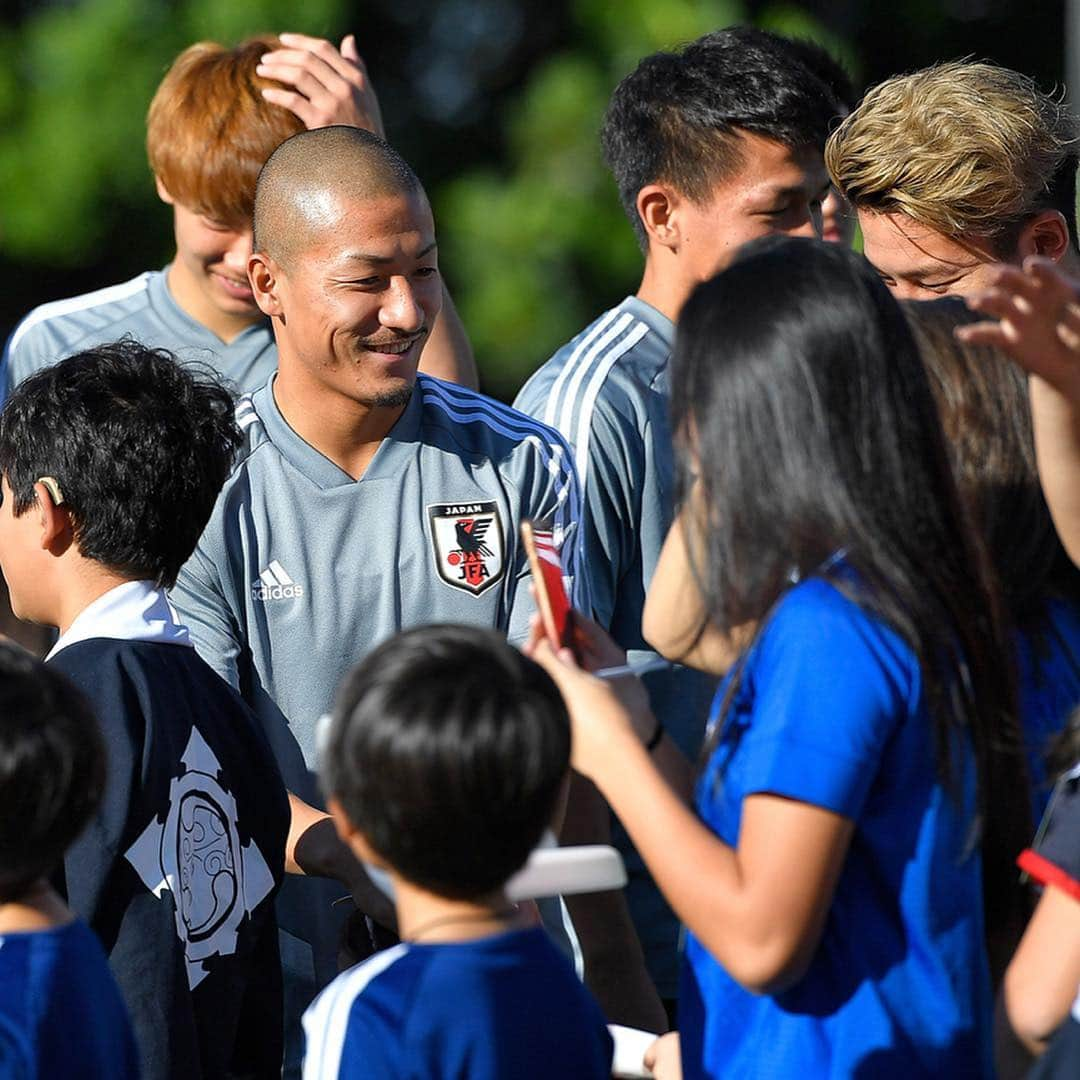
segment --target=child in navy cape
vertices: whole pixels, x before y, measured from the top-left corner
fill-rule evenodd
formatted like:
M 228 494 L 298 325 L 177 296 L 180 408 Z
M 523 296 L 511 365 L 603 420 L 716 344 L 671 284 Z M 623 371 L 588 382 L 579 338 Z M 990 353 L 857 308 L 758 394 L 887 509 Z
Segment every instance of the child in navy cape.
M 164 594 L 202 531 L 240 440 L 230 396 L 217 382 L 179 366 L 172 358 L 128 340 L 71 357 L 25 381 L 8 400 L 0 420 L 0 560 L 17 615 L 61 630 L 46 663 L 72 680 L 89 699 L 100 722 L 109 759 L 101 806 L 65 858 L 57 883 L 72 909 L 97 932 L 131 1014 L 144 1076 L 156 1079 L 278 1075 L 281 1057 L 281 981 L 273 898 L 282 878 L 289 813 L 286 793 L 264 736 L 242 699 L 199 658 Z

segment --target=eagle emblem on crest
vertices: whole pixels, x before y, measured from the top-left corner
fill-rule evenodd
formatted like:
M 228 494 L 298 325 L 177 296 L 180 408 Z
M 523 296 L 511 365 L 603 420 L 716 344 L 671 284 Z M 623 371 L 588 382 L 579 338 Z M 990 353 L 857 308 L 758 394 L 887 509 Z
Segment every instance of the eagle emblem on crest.
M 434 504 L 427 507 L 435 565 L 440 578 L 448 585 L 478 596 L 502 579 L 505 571 L 505 544 L 503 527 L 495 501 Z

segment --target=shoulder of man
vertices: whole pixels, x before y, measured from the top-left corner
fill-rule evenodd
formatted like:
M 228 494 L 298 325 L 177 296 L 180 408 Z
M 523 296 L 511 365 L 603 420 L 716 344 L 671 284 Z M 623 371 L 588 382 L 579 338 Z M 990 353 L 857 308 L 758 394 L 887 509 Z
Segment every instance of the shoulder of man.
M 558 431 L 533 417 L 473 390 L 422 375 L 417 380 L 416 392 L 422 396 L 422 427 L 424 444 L 466 457 L 488 461 L 521 490 L 526 479 L 556 484 L 571 469 L 569 448 Z
M 60 358 L 58 350 L 76 350 L 85 339 L 108 340 L 111 335 L 118 337 L 131 328 L 129 324 L 149 303 L 148 291 L 151 282 L 160 271 L 148 271 L 128 281 L 70 298 L 50 302 L 37 306 L 18 324 L 8 340 L 5 353 L 9 357 L 27 355 L 53 361 Z
M 620 425 L 642 429 L 655 409 L 666 410 L 666 374 L 672 346 L 672 330 L 666 319 L 632 296 L 602 315 L 558 351 L 528 380 L 514 401 L 515 407 L 556 428 L 574 448 L 585 441 L 598 412 Z

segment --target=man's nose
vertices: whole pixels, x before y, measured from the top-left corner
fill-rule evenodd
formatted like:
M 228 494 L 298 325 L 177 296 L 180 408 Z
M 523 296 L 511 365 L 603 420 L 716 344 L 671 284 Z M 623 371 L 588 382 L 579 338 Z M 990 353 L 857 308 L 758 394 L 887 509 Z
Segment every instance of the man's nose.
M 423 327 L 425 319 L 424 311 L 418 302 L 412 285 L 405 277 L 393 277 L 391 281 L 380 314 L 380 321 L 384 326 L 413 333 Z
M 250 230 L 237 234 L 224 254 L 224 261 L 227 266 L 240 272 L 246 273 L 247 265 L 253 250 L 252 237 Z

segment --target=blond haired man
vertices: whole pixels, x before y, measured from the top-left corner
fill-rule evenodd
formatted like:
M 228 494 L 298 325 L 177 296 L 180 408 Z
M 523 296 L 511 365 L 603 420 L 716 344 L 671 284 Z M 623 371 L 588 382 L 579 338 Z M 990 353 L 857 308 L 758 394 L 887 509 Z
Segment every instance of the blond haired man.
M 1030 78 L 1011 70 L 982 62 L 956 61 L 892 78 L 871 89 L 828 141 L 825 158 L 833 182 L 857 210 L 866 256 L 897 296 L 925 300 L 941 294 L 968 294 L 986 287 L 991 265 L 1001 262 L 1020 264 L 1027 256 L 1043 256 L 1073 272 L 1080 271 L 1075 208 L 1077 156 L 1074 124 L 1062 101 L 1041 92 Z

